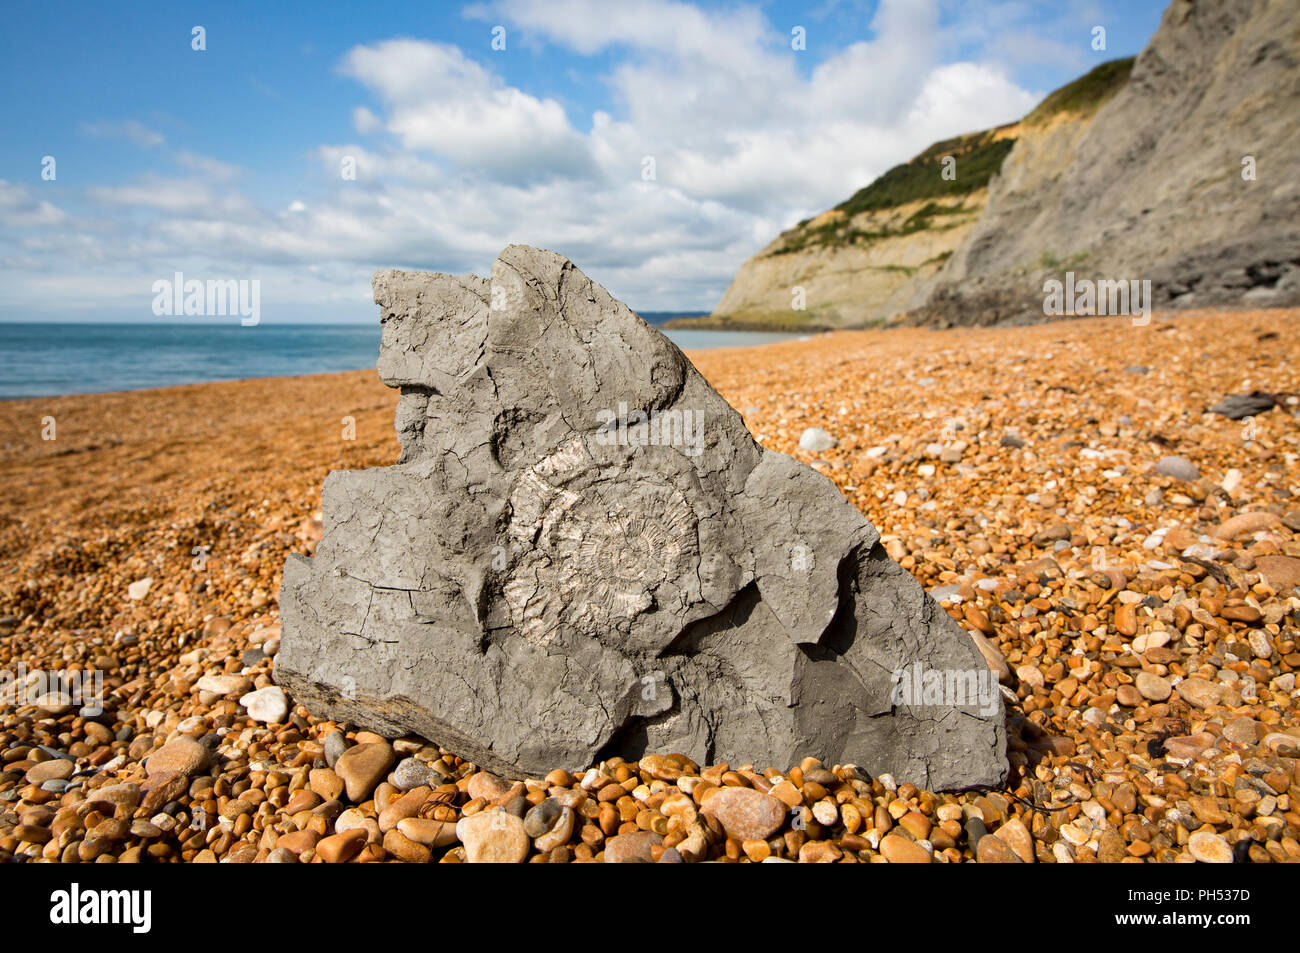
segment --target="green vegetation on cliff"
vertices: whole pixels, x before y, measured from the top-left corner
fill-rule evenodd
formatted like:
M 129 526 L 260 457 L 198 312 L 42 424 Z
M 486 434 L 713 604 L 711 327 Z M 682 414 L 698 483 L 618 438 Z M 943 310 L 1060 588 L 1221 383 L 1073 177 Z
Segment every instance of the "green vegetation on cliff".
M 937 220 L 968 211 L 963 206 L 947 207 L 936 204 L 934 200 L 959 198 L 986 187 L 1016 142 L 1014 124 L 1010 124 L 937 142 L 908 162 L 895 166 L 834 208 L 841 215 L 813 227 L 809 218 L 786 232 L 770 254 L 780 255 L 800 252 L 813 247 L 835 248 L 862 244 L 950 225 Z M 1099 108 L 1127 83 L 1134 61 L 1132 57 L 1106 62 L 1047 96 L 1023 121 L 1027 124 L 1039 125 L 1058 114 L 1087 115 Z M 887 211 L 909 203 L 927 202 L 901 225 L 870 229 L 853 220 L 864 213 Z M 946 158 L 955 159 L 954 175 L 944 176 Z
M 1015 142 L 1015 137 L 996 138 L 996 134 L 1005 127 L 942 141 L 933 145 L 916 157 L 891 169 L 835 208 L 851 217 L 863 212 L 892 208 L 915 201 L 968 194 L 986 186 L 993 174 L 997 172 Z M 948 179 L 943 176 L 943 159 L 948 156 L 956 160 L 955 175 Z
M 904 163 L 896 165 L 832 209 L 789 228 L 753 259 L 752 275 L 747 265 L 720 304 L 726 312 L 704 319 L 708 326 L 761 328 L 856 324 L 873 321 L 871 305 L 855 299 L 855 295 L 868 295 L 896 311 L 923 282 L 931 280 L 953 253 L 964 233 L 984 212 L 986 189 L 1020 139 L 1029 137 L 1022 147 L 1052 133 L 1059 120 L 1085 122 L 1129 81 L 1134 58 L 1107 61 L 1048 95 L 1021 121 L 940 141 Z M 793 315 L 781 307 L 781 298 L 793 283 L 816 284 L 818 308 Z M 1044 256 L 1040 267 L 1071 266 L 1073 258 L 1061 263 L 1048 251 L 1034 250 Z M 855 285 L 854 272 L 862 272 L 863 280 Z
M 842 215 L 814 227 L 806 220 L 784 234 L 782 242 L 771 254 L 790 254 L 812 247 L 840 247 L 907 235 L 924 230 L 947 227 L 952 223 L 940 223 L 938 219 L 970 212 L 964 205 L 946 206 L 929 200 L 960 197 L 985 187 L 1014 144 L 1015 137 L 996 138 L 1006 127 L 953 138 L 935 144 L 908 162 L 894 167 L 834 209 Z M 861 213 L 883 211 L 919 201 L 927 202 L 900 225 L 865 230 L 853 221 Z M 944 159 L 950 156 L 955 160 L 954 176 L 944 177 Z
M 962 206 L 946 207 L 930 202 L 910 216 L 899 226 L 868 230 L 853 224 L 850 219 L 842 218 L 813 227 L 803 224 L 787 232 L 781 245 L 771 253 L 776 255 L 794 253 L 813 246 L 837 247 L 856 244 L 869 244 L 878 240 L 903 236 L 930 229 L 941 229 L 949 226 L 934 223 L 935 218 L 967 214 L 970 210 Z
M 1040 124 L 1059 113 L 1090 114 L 1115 95 L 1127 82 L 1134 63 L 1134 57 L 1109 61 L 1098 66 L 1083 76 L 1058 89 L 1045 98 L 1024 120 L 1026 124 Z

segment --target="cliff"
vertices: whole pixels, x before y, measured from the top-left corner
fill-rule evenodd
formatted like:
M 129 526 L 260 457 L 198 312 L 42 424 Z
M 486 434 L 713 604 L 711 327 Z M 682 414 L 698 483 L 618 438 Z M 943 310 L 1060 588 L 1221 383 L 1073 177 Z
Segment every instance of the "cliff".
M 744 264 L 708 320 L 714 326 L 830 328 L 875 325 L 897 316 L 933 288 L 950 257 L 962 248 L 987 206 L 990 182 L 1011 154 L 1029 153 L 1046 162 L 1060 161 L 1062 145 L 1077 137 L 1099 107 L 1125 83 L 1132 60 L 1110 61 L 1052 94 L 1023 121 L 938 142 L 907 162 L 894 167 L 839 205 L 788 230 Z M 802 289 L 803 309 L 796 309 L 796 289 Z
M 1147 48 L 1136 59 L 1127 83 L 1084 124 L 1044 122 L 1041 134 L 1021 137 L 990 184 L 985 211 L 929 287 L 914 290 L 908 321 L 939 325 L 1043 320 L 1043 281 L 1071 272 L 1090 279 L 1149 280 L 1155 307 L 1280 306 L 1300 304 L 1300 15 L 1288 0 L 1224 0 L 1214 3 L 1174 0 Z
M 847 201 L 790 229 L 744 264 L 708 320 L 717 326 L 856 327 L 897 320 L 932 325 L 1010 323 L 1044 320 L 1044 282 L 1069 272 L 1094 280 L 1150 280 L 1154 305 L 1178 307 L 1300 305 L 1300 19 L 1291 0 L 1173 1 L 1149 44 L 1137 58 L 1107 62 L 1053 93 L 1020 122 L 942 142 L 878 178 Z
M 840 205 L 783 233 L 758 255 L 746 262 L 711 316 L 713 323 L 728 326 L 862 327 L 902 310 L 917 289 L 928 284 L 974 225 L 985 205 L 987 182 L 1017 140 L 1019 123 L 934 144 L 908 163 L 897 166 Z M 944 176 L 945 157 L 952 157 L 950 178 Z M 795 309 L 800 288 L 805 308 Z

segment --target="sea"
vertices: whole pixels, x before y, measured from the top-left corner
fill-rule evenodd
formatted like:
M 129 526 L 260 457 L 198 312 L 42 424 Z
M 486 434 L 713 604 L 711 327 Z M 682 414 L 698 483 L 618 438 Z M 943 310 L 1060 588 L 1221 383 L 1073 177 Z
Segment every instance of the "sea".
M 0 399 L 125 391 L 213 381 L 312 374 L 374 368 L 380 343 L 379 325 L 271 324 L 244 327 L 235 322 L 223 324 L 176 323 L 0 323 Z M 671 330 L 663 332 L 683 350 L 759 345 L 801 336 L 787 333 L 693 330 Z M 697 314 L 641 312 L 649 323 L 658 324 L 672 317 Z

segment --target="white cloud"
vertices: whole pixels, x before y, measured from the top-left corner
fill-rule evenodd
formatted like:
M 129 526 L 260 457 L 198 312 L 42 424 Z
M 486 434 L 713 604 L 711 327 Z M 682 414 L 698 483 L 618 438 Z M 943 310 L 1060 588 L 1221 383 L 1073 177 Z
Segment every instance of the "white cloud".
M 580 54 L 618 50 L 624 57 L 607 79 L 622 116 L 595 115 L 587 138 L 589 151 L 612 185 L 639 176 L 643 156 L 654 156 L 659 181 L 697 202 L 715 201 L 762 218 L 771 231 L 840 201 L 870 180 L 938 139 L 1019 118 L 1035 100 L 994 67 L 975 63 L 941 64 L 937 5 L 923 0 L 884 0 L 872 20 L 873 38 L 806 62 L 813 53 L 791 51 L 787 26 L 770 23 L 751 7 L 706 12 L 676 1 L 612 6 L 593 0 L 504 0 L 470 11 L 479 18 L 498 18 Z M 813 27 L 807 41 L 812 52 L 832 41 Z
M 722 11 L 706 11 L 688 3 L 667 0 L 644 0 L 635 4 L 612 4 L 602 0 L 505 0 L 468 8 L 466 14 L 481 19 L 500 18 L 532 34 L 586 56 L 618 47 L 659 54 L 680 62 L 702 60 L 723 71 L 747 71 L 754 66 L 754 51 L 788 43 L 789 33 L 769 23 L 757 8 L 736 6 Z
M 242 170 L 238 166 L 186 150 L 179 150 L 173 155 L 174 160 L 180 165 L 204 177 L 215 180 L 224 181 L 235 178 Z
M 608 93 L 608 106 L 584 115 L 550 95 L 513 86 L 491 68 L 448 44 L 406 38 L 356 46 L 338 64 L 371 102 L 339 106 L 360 141 L 321 144 L 307 155 L 308 169 L 290 188 L 256 200 L 243 191 L 260 185 L 251 171 L 183 150 L 170 156 L 189 173 L 179 178 L 149 173 L 132 182 L 85 189 L 90 214 L 74 219 L 16 187 L 0 183 L 0 222 L 52 227 L 7 247 L 5 282 L 22 261 L 55 262 L 78 279 L 133 269 L 141 281 L 180 268 L 206 274 L 264 277 L 268 299 L 288 288 L 303 307 L 344 308 L 357 319 L 368 315 L 368 273 L 380 265 L 485 274 L 495 254 L 512 241 L 560 251 L 634 307 L 656 310 L 707 307 L 717 300 L 741 263 L 794 221 L 838 203 L 876 176 L 940 139 L 1016 119 L 1036 100 L 985 57 L 953 58 L 952 49 L 983 30 L 991 37 L 1008 37 L 1020 21 L 1002 3 L 998 23 L 958 35 L 928 0 L 882 0 L 866 39 L 845 46 L 810 20 L 807 53 L 790 50 L 789 24 L 772 22 L 755 6 L 705 10 L 677 1 L 611 4 L 589 0 L 505 0 L 466 12 L 509 28 L 512 55 L 541 56 L 572 65 L 574 56 L 606 55 L 615 65 L 598 78 Z M 161 146 L 162 135 L 130 122 L 87 126 L 87 131 Z M 644 157 L 654 157 L 655 180 L 642 180 Z M 339 175 L 345 157 L 354 160 L 355 180 Z
M 68 221 L 68 216 L 60 209 L 47 201 L 35 198 L 29 192 L 26 187 L 0 179 L 0 225 L 11 228 L 38 228 L 61 225 Z
M 246 197 L 226 189 L 216 190 L 202 180 L 166 178 L 150 174 L 142 177 L 138 183 L 130 185 L 88 188 L 86 193 L 92 201 L 102 207 L 134 208 L 152 210 L 173 215 L 204 218 L 246 217 L 257 215 L 256 208 Z
M 398 182 L 432 185 L 447 181 L 449 175 L 438 163 L 410 152 L 396 151 L 374 151 L 354 142 L 349 144 L 321 146 L 315 152 L 324 174 L 331 180 L 343 180 L 342 171 L 346 160 L 354 169 L 356 179 L 348 183 L 348 189 L 371 190 Z
M 165 137 L 136 120 L 103 120 L 95 122 L 82 123 L 80 127 L 83 133 L 94 138 L 118 139 L 129 141 L 142 148 L 150 149 L 162 145 L 165 141 Z
M 367 86 L 381 99 L 389 112 L 382 126 L 395 135 L 406 149 L 436 155 L 464 167 L 473 167 L 506 181 L 526 181 L 558 174 L 582 174 L 589 169 L 584 140 L 571 126 L 562 106 L 553 99 L 539 99 L 506 84 L 497 76 L 465 56 L 458 48 L 447 44 L 401 39 L 355 48 L 344 58 L 343 71 Z M 358 131 L 373 127 L 373 117 L 363 114 L 356 119 Z
M 359 134 L 369 135 L 379 131 L 383 128 L 383 123 L 373 112 L 365 107 L 357 107 L 353 113 L 354 126 Z

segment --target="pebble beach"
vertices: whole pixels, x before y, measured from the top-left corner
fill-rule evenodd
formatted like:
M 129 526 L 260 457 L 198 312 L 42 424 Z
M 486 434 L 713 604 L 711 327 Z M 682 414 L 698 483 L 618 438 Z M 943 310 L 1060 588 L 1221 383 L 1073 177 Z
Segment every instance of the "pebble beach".
M 880 531 L 884 546 L 974 638 L 1006 697 L 1009 779 L 1002 790 L 939 793 L 851 764 L 697 764 L 674 751 L 586 765 L 557 765 L 543 778 L 516 781 L 491 776 L 425 737 L 390 739 L 314 717 L 275 685 L 280 574 L 289 553 L 311 553 L 321 536 L 320 486 L 329 470 L 391 465 L 401 451 L 392 425 L 397 396 L 368 371 L 0 402 L 0 786 L 0 860 L 23 862 L 401 862 L 1280 863 L 1300 861 L 1300 644 L 1300 369 L 1299 310 L 1158 314 L 1144 327 L 1123 318 L 1072 320 L 1028 327 L 839 332 L 754 348 L 687 352 L 762 444 L 820 469 Z M 1255 390 L 1277 396 L 1277 407 L 1235 419 L 1209 408 Z

